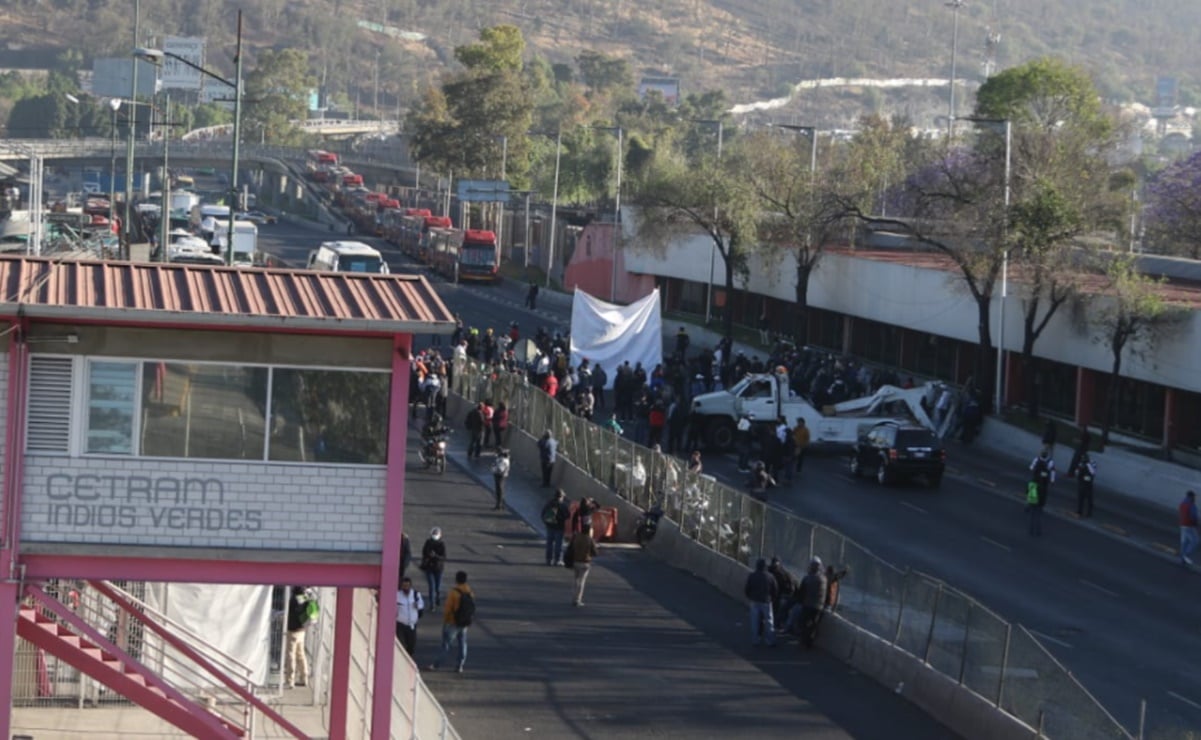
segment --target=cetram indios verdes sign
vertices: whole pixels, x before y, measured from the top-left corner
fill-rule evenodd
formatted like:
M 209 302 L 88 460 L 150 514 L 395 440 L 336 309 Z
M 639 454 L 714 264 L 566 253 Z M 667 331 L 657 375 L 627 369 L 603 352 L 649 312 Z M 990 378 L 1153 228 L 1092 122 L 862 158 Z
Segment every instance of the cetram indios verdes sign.
M 48 524 L 67 528 L 74 527 L 175 531 L 260 531 L 263 525 L 263 510 L 226 504 L 225 484 L 217 478 L 207 477 L 79 474 L 55 473 L 46 477 L 45 493 L 49 503 Z

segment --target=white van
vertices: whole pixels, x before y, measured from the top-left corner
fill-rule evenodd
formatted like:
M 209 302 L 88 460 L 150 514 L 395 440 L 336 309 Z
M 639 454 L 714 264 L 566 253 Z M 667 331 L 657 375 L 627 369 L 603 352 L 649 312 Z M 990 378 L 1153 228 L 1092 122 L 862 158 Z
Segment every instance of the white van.
M 367 244 L 355 241 L 334 241 L 322 243 L 319 248 L 310 252 L 307 264 L 308 269 L 330 271 L 389 274 L 389 269 L 380 252 Z

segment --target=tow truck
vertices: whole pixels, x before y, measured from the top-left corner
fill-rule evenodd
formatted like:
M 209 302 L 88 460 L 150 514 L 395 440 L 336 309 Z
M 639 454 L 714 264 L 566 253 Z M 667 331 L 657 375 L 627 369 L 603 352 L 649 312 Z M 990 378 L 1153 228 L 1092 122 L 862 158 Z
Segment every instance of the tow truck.
M 855 444 L 863 427 L 883 421 L 901 421 L 918 424 L 938 434 L 938 429 L 921 404 L 924 398 L 932 404 L 939 389 L 933 384 L 906 389 L 889 385 L 883 386 L 870 396 L 845 401 L 818 409 L 804 398 L 791 390 L 787 373 L 749 374 L 729 389 L 698 395 L 693 400 L 693 411 L 703 417 L 706 442 L 709 447 L 722 450 L 733 448 L 737 419 L 746 414 L 753 424 L 773 424 L 782 416 L 791 427 L 802 417 L 810 430 L 811 444 L 849 447 Z

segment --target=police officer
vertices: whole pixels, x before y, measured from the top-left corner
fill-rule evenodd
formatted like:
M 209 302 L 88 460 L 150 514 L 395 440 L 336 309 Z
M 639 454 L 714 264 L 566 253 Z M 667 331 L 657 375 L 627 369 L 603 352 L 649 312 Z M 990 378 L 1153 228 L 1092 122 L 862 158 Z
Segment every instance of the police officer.
M 1081 455 L 1076 467 L 1077 481 L 1077 515 L 1082 518 L 1091 517 L 1093 513 L 1093 501 L 1094 483 L 1096 472 L 1096 464 L 1091 458 L 1086 450 Z

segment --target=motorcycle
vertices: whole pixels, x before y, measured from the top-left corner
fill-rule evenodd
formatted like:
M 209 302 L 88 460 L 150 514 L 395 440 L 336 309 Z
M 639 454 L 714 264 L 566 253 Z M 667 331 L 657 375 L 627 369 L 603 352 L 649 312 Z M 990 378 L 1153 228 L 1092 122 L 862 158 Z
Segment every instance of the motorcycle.
M 422 444 L 418 449 L 418 456 L 425 469 L 435 468 L 439 474 L 444 473 L 446 468 L 447 433 L 436 436 L 424 438 Z
M 645 547 L 648 542 L 654 538 L 660 521 L 664 515 L 664 511 L 661 505 L 655 504 L 650 509 L 645 511 L 642 519 L 636 531 L 636 540 L 640 546 Z

